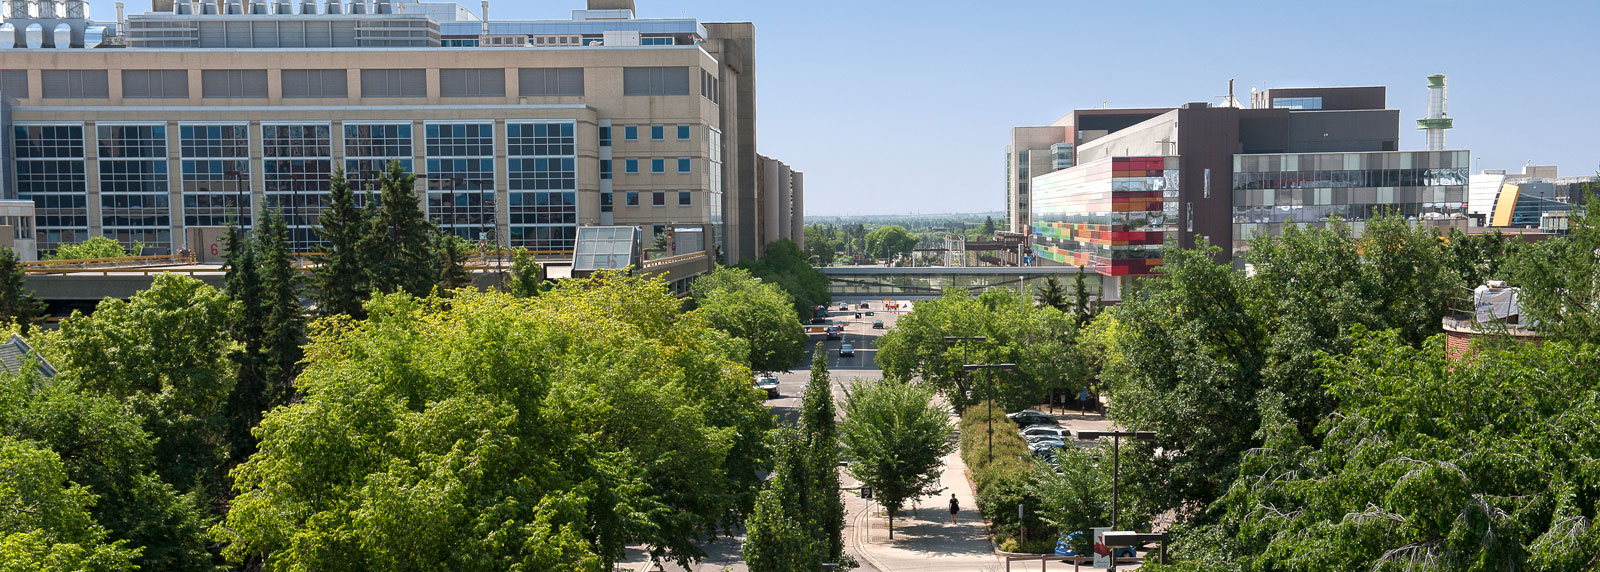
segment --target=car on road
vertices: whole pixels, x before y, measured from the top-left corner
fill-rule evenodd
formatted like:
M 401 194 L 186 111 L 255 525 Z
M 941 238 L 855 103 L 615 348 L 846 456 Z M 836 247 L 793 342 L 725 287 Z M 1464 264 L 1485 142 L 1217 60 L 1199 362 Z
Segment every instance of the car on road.
M 755 381 L 755 387 L 766 392 L 768 399 L 774 399 L 780 396 L 779 391 L 779 382 L 775 375 L 769 374 L 761 374 L 756 376 Z
M 885 329 L 885 323 L 881 320 L 874 320 L 873 325 L 872 324 L 873 329 Z
M 1025 428 L 1037 425 L 1060 425 L 1054 417 L 1042 412 L 1035 410 L 1024 410 L 1018 412 L 1007 414 L 1007 417 L 1018 424 L 1020 428 Z
M 851 344 L 842 344 L 840 348 L 840 357 L 855 357 L 855 350 Z
M 1063 440 L 1067 440 L 1071 438 L 1071 434 L 1070 430 L 1060 427 L 1044 425 L 1038 425 L 1022 429 L 1019 433 L 1026 439 L 1033 437 L 1048 437 Z
M 826 340 L 842 339 L 843 328 L 844 327 L 835 325 L 836 326 L 829 326 L 826 330 Z
M 859 304 L 859 308 L 865 310 L 865 309 L 869 309 L 869 303 L 865 301 L 864 301 Z

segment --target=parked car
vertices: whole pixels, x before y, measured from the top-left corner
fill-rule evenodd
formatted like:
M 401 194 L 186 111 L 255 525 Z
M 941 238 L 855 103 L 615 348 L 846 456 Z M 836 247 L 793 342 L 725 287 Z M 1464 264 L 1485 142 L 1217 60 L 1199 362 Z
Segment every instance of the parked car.
M 1029 449 L 1036 451 L 1042 449 L 1054 450 L 1067 448 L 1067 443 L 1058 439 L 1050 439 L 1046 438 L 1037 440 L 1029 441 Z
M 1071 547 L 1071 543 L 1078 538 L 1084 535 L 1082 532 L 1073 532 L 1059 537 L 1055 550 L 1055 555 L 1059 557 L 1091 557 L 1092 553 L 1079 554 Z M 1137 556 L 1136 551 L 1131 547 L 1124 547 L 1118 549 L 1115 555 L 1118 558 L 1132 558 Z
M 1024 441 L 1030 445 L 1049 444 L 1058 444 L 1062 448 L 1066 448 L 1066 440 L 1059 437 L 1039 435 L 1025 436 Z
M 768 399 L 773 399 L 779 397 L 779 383 L 775 375 L 769 374 L 761 374 L 756 376 L 755 385 L 758 389 L 762 389 L 767 393 Z
M 1052 416 L 1036 410 L 1024 410 L 1018 412 L 1007 414 L 1008 418 L 1017 423 L 1020 427 L 1025 428 L 1037 425 L 1059 425 L 1056 419 Z
M 1071 438 L 1071 434 L 1070 430 L 1060 427 L 1039 425 L 1041 426 L 1033 426 L 1022 429 L 1019 433 L 1026 439 L 1032 436 L 1040 436 L 1054 438 L 1065 441 Z
M 855 351 L 851 344 L 842 344 L 840 348 L 840 357 L 854 357 Z
M 874 320 L 873 325 L 872 324 L 873 329 L 885 329 L 885 323 L 881 320 Z

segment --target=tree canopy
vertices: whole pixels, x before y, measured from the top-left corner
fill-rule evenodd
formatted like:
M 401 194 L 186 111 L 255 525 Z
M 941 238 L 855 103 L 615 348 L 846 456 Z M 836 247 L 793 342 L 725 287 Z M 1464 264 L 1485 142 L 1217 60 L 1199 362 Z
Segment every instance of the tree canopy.
M 690 286 L 691 299 L 712 326 L 748 343 L 749 367 L 756 372 L 788 371 L 805 356 L 806 335 L 793 309 L 794 304 L 789 295 L 777 286 L 758 281 L 743 269 L 720 267 L 712 272 L 698 277 Z
M 886 260 L 900 256 L 909 256 L 918 244 L 919 240 L 902 226 L 891 225 L 875 229 L 865 235 L 865 249 L 871 255 L 877 258 Z
M 793 298 L 796 315 L 809 317 L 811 308 L 818 305 L 826 305 L 832 302 L 827 278 L 812 266 L 807 255 L 791 240 L 781 239 L 767 245 L 761 258 L 753 262 L 740 263 L 739 267 L 750 271 L 753 276 L 761 278 L 764 283 L 777 285 Z
M 261 422 L 259 452 L 233 473 L 238 494 L 218 534 L 232 559 L 261 557 L 269 571 L 415 568 L 466 570 L 609 570 L 628 544 L 643 543 L 683 563 L 702 555 L 694 543 L 709 538 L 752 506 L 764 432 L 772 425 L 734 341 L 694 314 L 680 314 L 680 304 L 663 282 L 605 274 L 571 281 L 533 299 L 461 289 L 448 300 L 384 294 L 368 304 L 368 321 L 328 320 L 310 336 L 306 367 L 298 381 L 302 401 L 274 410 Z
M 947 412 L 933 404 L 933 390 L 889 378 L 876 382 L 854 382 L 844 404 L 845 418 L 840 427 L 840 440 L 851 461 L 847 467 L 850 474 L 873 491 L 874 498 L 888 513 L 892 538 L 893 519 L 908 502 L 944 491 L 939 485 L 943 457 L 954 451 L 957 445 L 951 440 L 956 429 Z
M 137 256 L 142 250 L 142 244 L 137 242 L 132 250 L 127 250 L 115 239 L 103 236 L 95 236 L 81 243 L 60 245 L 50 258 L 58 260 L 77 260 L 115 258 Z

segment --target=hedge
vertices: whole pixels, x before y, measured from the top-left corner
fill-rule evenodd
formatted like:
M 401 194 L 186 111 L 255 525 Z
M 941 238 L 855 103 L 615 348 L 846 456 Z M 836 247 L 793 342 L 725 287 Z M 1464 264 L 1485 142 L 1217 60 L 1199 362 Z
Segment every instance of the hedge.
M 996 542 L 1003 548 L 1010 547 L 1014 551 L 1047 552 L 1053 549 L 1057 532 L 1053 527 L 1039 518 L 1041 501 L 1029 491 L 1028 483 L 1034 478 L 1036 466 L 1026 442 L 1019 435 L 1016 424 L 1005 416 L 1005 411 L 985 402 L 969 407 L 961 418 L 960 429 L 962 457 L 970 469 L 977 489 L 976 500 L 980 512 L 989 520 Z M 1026 517 L 1020 524 L 1017 517 L 1017 505 L 1024 504 Z M 1025 525 L 1028 542 L 1018 542 L 1021 525 Z M 992 420 L 993 457 L 991 462 L 988 436 Z

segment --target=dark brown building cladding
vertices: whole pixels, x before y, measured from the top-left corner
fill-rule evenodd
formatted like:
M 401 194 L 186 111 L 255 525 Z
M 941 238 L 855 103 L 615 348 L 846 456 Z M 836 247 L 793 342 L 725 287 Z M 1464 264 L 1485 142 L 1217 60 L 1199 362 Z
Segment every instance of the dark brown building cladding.
M 1243 152 L 1240 116 L 1249 109 L 1186 106 L 1177 111 L 1180 134 L 1177 145 L 1177 154 L 1181 157 L 1180 178 L 1179 243 L 1186 248 L 1196 246 L 1196 235 L 1204 236 L 1208 244 L 1224 246 L 1224 260 L 1228 256 L 1226 245 L 1231 244 L 1232 222 L 1231 204 L 1232 159 L 1234 154 Z
M 1274 107 L 1272 103 L 1274 99 L 1287 99 L 1321 97 L 1321 110 L 1330 111 L 1369 110 L 1385 109 L 1386 105 L 1386 88 L 1382 86 L 1363 87 L 1274 88 L 1252 94 L 1252 109 L 1270 109 Z

